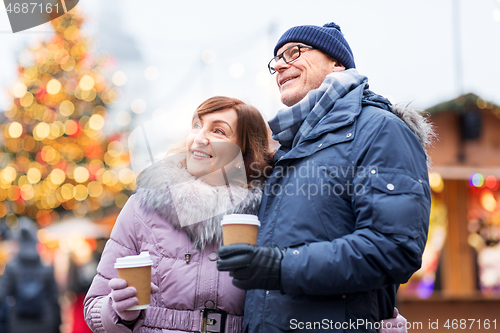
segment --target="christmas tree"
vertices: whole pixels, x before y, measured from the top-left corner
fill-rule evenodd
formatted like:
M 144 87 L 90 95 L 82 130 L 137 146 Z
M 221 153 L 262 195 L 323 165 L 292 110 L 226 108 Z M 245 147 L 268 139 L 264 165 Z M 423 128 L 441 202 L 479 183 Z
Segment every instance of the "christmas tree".
M 47 226 L 69 213 L 79 217 L 87 215 L 96 218 L 104 215 L 106 210 L 123 206 L 135 185 L 133 173 L 129 167 L 129 157 L 120 133 L 106 136 L 103 131 L 107 112 L 107 106 L 114 101 L 119 93 L 119 89 L 109 84 L 101 72 L 106 60 L 91 55 L 89 40 L 81 35 L 83 17 L 74 10 L 50 22 L 55 32 L 52 37 L 29 50 L 31 61 L 29 65 L 19 65 L 19 79 L 10 93 L 13 100 L 13 106 L 5 112 L 5 120 L 0 126 L 0 216 L 13 219 L 19 216 L 27 216 L 37 221 L 40 226 Z

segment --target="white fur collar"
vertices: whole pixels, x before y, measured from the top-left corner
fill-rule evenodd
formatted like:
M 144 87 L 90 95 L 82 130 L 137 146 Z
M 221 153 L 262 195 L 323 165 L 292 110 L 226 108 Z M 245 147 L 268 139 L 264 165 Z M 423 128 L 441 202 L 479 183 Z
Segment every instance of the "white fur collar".
M 137 181 L 138 186 L 136 193 L 140 198 L 141 206 L 148 211 L 154 211 L 164 218 L 177 229 L 184 230 L 190 237 L 196 247 L 202 249 L 209 243 L 222 244 L 222 232 L 220 221 L 224 215 L 234 213 L 257 214 L 262 197 L 262 190 L 259 186 L 249 189 L 233 186 L 212 186 L 188 173 L 185 167 L 174 158 L 166 158 L 149 167 L 140 174 Z

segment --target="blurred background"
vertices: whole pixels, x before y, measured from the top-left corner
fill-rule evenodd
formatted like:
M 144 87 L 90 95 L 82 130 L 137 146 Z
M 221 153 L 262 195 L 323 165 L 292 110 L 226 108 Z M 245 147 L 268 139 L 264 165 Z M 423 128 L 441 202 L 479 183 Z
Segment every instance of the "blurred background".
M 38 250 L 44 263 L 53 266 L 60 293 L 63 332 L 77 332 L 84 325 L 78 317 L 87 280 L 95 274 L 95 264 L 119 212 L 135 188 L 129 143 L 130 133 L 144 124 L 165 124 L 171 138 L 182 138 L 182 129 L 189 127 L 192 113 L 203 100 L 216 94 L 235 97 L 255 106 L 270 120 L 282 106 L 274 80 L 266 68 L 276 41 L 291 26 L 307 24 L 322 25 L 332 21 L 339 24 L 353 51 L 358 71 L 368 77 L 371 89 L 397 103 L 407 104 L 426 113 L 434 123 L 438 138 L 429 152 L 433 162 L 430 174 L 433 199 L 429 235 L 423 266 L 399 292 L 398 307 L 410 322 L 422 323 L 424 332 L 431 320 L 476 319 L 469 331 L 483 331 L 487 320 L 500 324 L 500 148 L 500 0 L 399 1 L 395 0 L 324 0 L 273 2 L 258 0 L 243 3 L 226 0 L 173 2 L 148 0 L 82 0 L 70 13 L 48 23 L 13 34 L 4 5 L 0 3 L 0 210 L 2 236 L 0 246 L 0 273 L 19 250 L 14 236 L 22 216 L 31 219 L 37 231 Z

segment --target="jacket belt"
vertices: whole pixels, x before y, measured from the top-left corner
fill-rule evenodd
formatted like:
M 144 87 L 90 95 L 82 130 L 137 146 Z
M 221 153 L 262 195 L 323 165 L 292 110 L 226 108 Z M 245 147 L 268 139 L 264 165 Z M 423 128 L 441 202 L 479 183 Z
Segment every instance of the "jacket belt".
M 155 307 L 151 307 L 145 310 L 145 318 L 144 325 L 163 329 L 187 331 L 196 332 L 200 332 L 202 323 L 203 310 L 181 310 Z M 225 333 L 243 333 L 243 316 L 227 314 L 225 328 Z

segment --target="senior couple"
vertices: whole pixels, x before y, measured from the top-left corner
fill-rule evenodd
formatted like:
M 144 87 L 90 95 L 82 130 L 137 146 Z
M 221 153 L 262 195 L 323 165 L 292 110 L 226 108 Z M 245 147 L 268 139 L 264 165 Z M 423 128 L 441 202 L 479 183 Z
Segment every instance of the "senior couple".
M 269 122 L 274 137 L 280 144 L 278 151 L 270 152 L 266 124 L 258 110 L 234 98 L 214 97 L 202 103 L 193 114 L 191 131 L 181 146 L 185 153 L 166 158 L 143 171 L 137 182 L 138 188 L 121 211 L 105 249 L 95 278 L 85 300 L 85 319 L 93 332 L 187 332 L 266 333 L 296 331 L 315 332 L 406 332 L 404 318 L 398 314 L 395 304 L 397 290 L 420 266 L 427 235 L 430 207 L 430 194 L 425 147 L 432 133 L 430 126 L 417 112 L 392 106 L 387 99 L 368 90 L 367 78 L 356 72 L 353 54 L 339 27 L 330 23 L 323 26 L 296 26 L 285 32 L 277 42 L 268 70 L 274 75 L 285 107 Z M 148 250 L 153 260 L 151 306 L 144 310 L 126 310 L 137 303 L 136 290 L 117 277 L 113 265 L 117 257 L 137 254 Z M 257 245 L 239 244 L 221 246 L 220 218 L 229 213 L 257 214 L 261 223 Z M 225 165 L 223 177 L 212 176 L 226 153 L 216 147 L 220 144 L 236 145 L 243 161 Z M 243 167 L 245 186 L 239 186 L 222 181 L 241 171 Z M 345 172 L 330 173 L 332 167 Z M 307 172 L 285 172 L 300 169 Z M 214 206 L 222 208 L 214 214 Z

